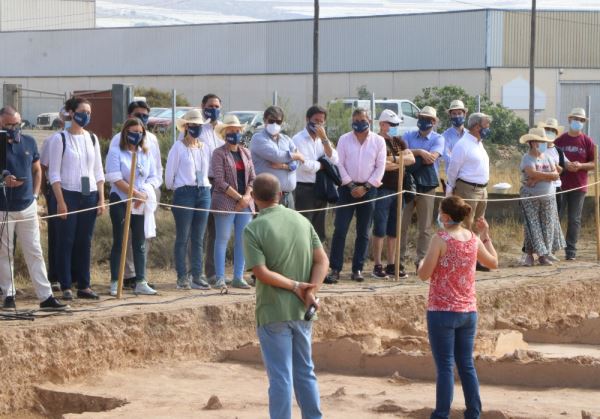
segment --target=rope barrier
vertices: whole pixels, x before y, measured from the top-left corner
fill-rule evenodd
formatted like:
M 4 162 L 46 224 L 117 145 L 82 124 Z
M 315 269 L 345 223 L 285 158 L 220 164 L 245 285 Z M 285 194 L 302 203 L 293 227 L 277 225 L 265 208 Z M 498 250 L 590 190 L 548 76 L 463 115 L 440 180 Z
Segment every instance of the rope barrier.
M 443 199 L 446 197 L 433 194 L 429 194 L 413 191 L 403 190 L 399 192 L 393 192 L 387 195 L 357 202 L 345 204 L 330 206 L 324 208 L 300 210 L 295 210 L 300 213 L 306 213 L 331 210 L 335 210 L 339 208 L 343 208 L 360 205 L 396 196 L 402 193 L 411 194 L 417 196 L 431 197 L 435 199 Z M 600 183 L 600 181 L 596 181 L 583 186 L 557 192 L 552 192 L 547 194 L 527 197 L 482 199 L 474 198 L 463 198 L 464 201 L 473 202 L 505 202 L 531 200 L 558 195 L 586 188 Z M 193 211 L 206 212 L 220 214 L 248 214 L 248 212 L 242 211 L 230 211 L 218 210 L 207 208 L 196 208 L 164 203 L 157 203 L 158 206 L 169 208 L 182 209 Z M 43 220 L 76 214 L 94 210 L 98 210 L 101 206 L 96 206 L 88 208 L 73 211 L 62 214 L 56 214 L 36 217 L 39 220 Z M 0 221 L 0 225 L 31 221 L 36 218 L 27 218 L 20 220 L 4 220 Z M 111 206 L 127 202 L 128 198 L 115 202 L 105 203 L 103 207 L 107 208 Z M 257 214 L 257 212 L 252 212 L 252 214 Z

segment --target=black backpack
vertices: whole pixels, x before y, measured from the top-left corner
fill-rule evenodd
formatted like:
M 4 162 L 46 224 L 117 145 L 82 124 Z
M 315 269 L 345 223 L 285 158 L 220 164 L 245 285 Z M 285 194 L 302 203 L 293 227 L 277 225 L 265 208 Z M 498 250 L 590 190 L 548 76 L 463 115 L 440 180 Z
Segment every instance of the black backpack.
M 66 145 L 66 137 L 63 130 L 60 133 L 62 139 L 63 149 L 63 156 L 65 151 Z M 93 146 L 95 147 L 96 142 L 97 138 L 95 134 L 93 132 L 89 132 L 92 142 Z

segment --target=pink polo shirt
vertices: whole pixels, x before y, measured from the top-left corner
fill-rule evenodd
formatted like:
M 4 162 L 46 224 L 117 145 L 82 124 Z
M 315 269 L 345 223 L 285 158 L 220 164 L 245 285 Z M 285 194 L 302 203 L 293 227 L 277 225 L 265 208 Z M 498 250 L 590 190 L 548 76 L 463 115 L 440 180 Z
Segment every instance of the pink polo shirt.
M 375 187 L 379 187 L 385 171 L 386 155 L 386 147 L 384 138 L 370 131 L 365 141 L 361 144 L 358 140 L 353 132 L 346 133 L 340 137 L 337 145 L 337 149 L 339 160 L 337 165 L 341 175 L 343 186 L 351 182 L 358 183 L 369 183 Z

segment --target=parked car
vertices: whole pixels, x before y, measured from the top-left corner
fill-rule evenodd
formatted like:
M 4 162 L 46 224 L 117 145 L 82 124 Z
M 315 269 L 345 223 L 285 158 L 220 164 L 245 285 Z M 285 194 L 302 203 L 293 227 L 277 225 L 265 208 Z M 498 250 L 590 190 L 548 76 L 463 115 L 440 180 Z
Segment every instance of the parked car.
M 165 108 L 162 112 L 157 115 L 153 117 L 149 117 L 148 122 L 148 129 L 153 132 L 160 133 L 166 132 L 170 129 L 172 122 L 172 108 Z M 175 111 L 175 118 L 179 118 L 183 116 L 186 112 L 194 108 L 190 107 L 177 107 Z
M 230 111 L 224 115 L 233 115 L 237 117 L 241 124 L 246 124 L 246 128 L 242 134 L 243 135 L 242 142 L 247 145 L 250 141 L 254 133 L 258 130 L 262 128 L 264 123 L 263 118 L 263 111 Z
M 36 127 L 39 129 L 55 129 L 55 122 L 57 119 L 60 124 L 59 114 L 56 112 L 51 112 L 47 113 L 43 113 L 38 115 L 36 119 Z
M 155 108 L 151 108 L 151 112 L 150 110 L 149 115 L 150 118 L 155 117 L 167 110 L 168 108 L 161 107 L 157 107 Z

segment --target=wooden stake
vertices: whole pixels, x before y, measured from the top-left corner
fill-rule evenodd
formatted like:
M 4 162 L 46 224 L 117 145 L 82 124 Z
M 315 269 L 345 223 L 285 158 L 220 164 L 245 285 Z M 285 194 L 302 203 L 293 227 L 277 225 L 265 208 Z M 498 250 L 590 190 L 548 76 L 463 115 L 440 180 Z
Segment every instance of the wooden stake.
M 600 262 L 600 184 L 598 184 L 600 177 L 600 170 L 598 162 L 598 146 L 596 146 L 594 150 L 594 159 L 595 163 L 594 178 L 595 183 L 594 187 L 595 217 L 596 237 L 597 257 L 597 261 Z
M 399 157 L 399 167 L 397 191 L 398 191 L 397 200 L 397 222 L 396 231 L 395 266 L 395 281 L 399 281 L 400 263 L 401 222 L 402 216 L 402 206 L 403 198 L 401 192 L 403 188 L 404 170 L 404 164 L 402 152 Z
M 120 299 L 122 295 L 122 290 L 125 266 L 130 224 L 131 215 L 132 199 L 135 180 L 135 172 L 137 161 L 137 147 L 132 156 L 128 195 L 128 200 L 126 206 L 126 211 L 123 229 L 122 245 L 119 269 L 118 278 L 117 299 Z

